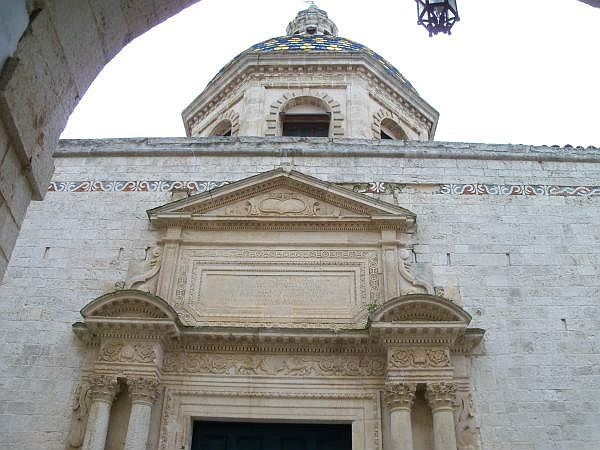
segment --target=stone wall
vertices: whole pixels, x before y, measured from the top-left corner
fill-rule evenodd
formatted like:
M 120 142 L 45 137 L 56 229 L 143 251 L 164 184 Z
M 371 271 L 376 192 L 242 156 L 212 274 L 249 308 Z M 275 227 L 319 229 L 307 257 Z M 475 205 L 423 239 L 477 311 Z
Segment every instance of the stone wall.
M 352 188 L 408 208 L 418 215 L 414 251 L 418 267 L 431 271 L 434 285 L 473 315 L 472 326 L 487 329 L 485 340 L 473 360 L 476 417 L 484 448 L 593 449 L 600 447 L 600 432 L 596 424 L 600 400 L 600 343 L 598 339 L 600 279 L 600 150 L 427 142 L 381 142 L 352 140 L 223 138 L 219 139 L 155 139 L 63 142 L 56 153 L 56 173 L 45 201 L 31 203 L 0 291 L 0 334 L 5 344 L 0 348 L 0 448 L 63 449 L 72 410 L 72 393 L 82 365 L 83 349 L 71 330 L 71 324 L 81 319 L 79 309 L 96 297 L 114 289 L 114 283 L 125 279 L 130 261 L 142 262 L 157 233 L 150 229 L 145 211 L 169 201 L 172 187 L 187 187 L 196 192 L 285 165 L 312 176 Z
M 0 26 L 0 36 L 6 39 L 6 45 L 0 45 L 0 280 L 3 275 L 20 230 L 24 214 L 31 200 L 41 200 L 54 169 L 52 154 L 69 116 L 91 83 L 107 62 L 111 59 L 131 40 L 198 0 L 83 0 L 75 2 L 68 0 L 11 0 L 3 1 L 1 10 L 12 26 Z

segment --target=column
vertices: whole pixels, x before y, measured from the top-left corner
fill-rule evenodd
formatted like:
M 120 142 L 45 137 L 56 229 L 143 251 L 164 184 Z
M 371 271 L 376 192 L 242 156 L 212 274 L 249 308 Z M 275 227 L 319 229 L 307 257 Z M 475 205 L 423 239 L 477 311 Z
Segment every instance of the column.
M 125 446 L 125 450 L 145 450 L 149 432 L 152 406 L 156 397 L 156 393 L 158 385 L 158 381 L 150 377 L 133 377 L 127 379 L 129 391 L 132 401 L 132 405 L 126 439 Z
M 118 383 L 116 377 L 104 375 L 95 375 L 90 378 L 91 404 L 82 450 L 104 450 L 107 436 L 110 414 L 112 403 L 118 391 Z
M 456 385 L 452 383 L 441 382 L 439 383 L 432 383 L 427 385 L 426 395 L 433 414 L 434 450 L 457 450 L 453 405 L 456 397 Z
M 396 384 L 390 384 L 386 385 L 385 400 L 390 410 L 391 426 L 391 434 L 392 450 L 413 450 L 412 424 L 411 421 L 411 410 L 415 397 L 416 385 L 411 383 L 398 383 Z

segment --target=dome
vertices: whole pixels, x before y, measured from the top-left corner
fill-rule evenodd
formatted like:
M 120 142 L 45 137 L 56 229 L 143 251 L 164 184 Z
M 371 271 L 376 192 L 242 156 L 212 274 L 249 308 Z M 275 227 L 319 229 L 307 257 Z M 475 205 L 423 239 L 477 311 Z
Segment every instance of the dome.
M 390 63 L 378 54 L 367 47 L 361 44 L 342 37 L 330 35 L 319 35 L 298 34 L 276 37 L 272 38 L 256 44 L 240 54 L 219 71 L 217 75 L 208 83 L 209 87 L 223 73 L 232 65 L 246 55 L 274 54 L 297 53 L 350 53 L 367 55 L 376 61 L 390 74 L 401 82 L 402 84 L 413 92 L 418 94 L 416 90 L 410 82 Z
M 218 72 L 216 76 L 209 82 L 208 87 L 234 64 L 243 57 L 249 55 L 298 53 L 310 53 L 325 54 L 329 53 L 346 54 L 364 54 L 379 63 L 388 73 L 398 80 L 409 90 L 418 95 L 417 91 L 407 79 L 391 64 L 378 54 L 361 44 L 337 35 L 337 27 L 324 11 L 313 4 L 308 8 L 299 12 L 296 17 L 287 27 L 287 35 L 272 38 L 256 44 L 240 54 Z

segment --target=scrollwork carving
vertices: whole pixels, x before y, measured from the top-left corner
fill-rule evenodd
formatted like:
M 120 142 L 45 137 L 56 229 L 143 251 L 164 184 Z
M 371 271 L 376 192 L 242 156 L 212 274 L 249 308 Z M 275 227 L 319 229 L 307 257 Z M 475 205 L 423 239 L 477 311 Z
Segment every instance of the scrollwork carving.
M 66 441 L 66 450 L 72 450 L 80 448 L 83 445 L 88 415 L 91 404 L 91 391 L 88 382 L 82 382 L 78 384 L 73 396 L 71 422 Z
M 148 377 L 128 377 L 127 382 L 129 392 L 134 403 L 142 403 L 150 405 L 153 404 L 157 394 L 158 382 L 156 379 Z
M 435 368 L 450 367 L 451 363 L 449 355 L 449 350 L 445 348 L 399 348 L 390 350 L 389 361 L 390 368 Z
M 125 343 L 108 341 L 103 344 L 97 358 L 99 362 L 118 363 L 139 363 L 150 364 L 156 362 L 156 354 L 153 345 L 149 343 Z
M 411 253 L 406 249 L 404 248 L 399 250 L 399 264 L 398 268 L 401 278 L 400 295 L 423 293 L 432 294 L 433 296 L 434 290 L 430 283 L 417 276 L 414 272 Z
M 156 286 L 157 276 L 160 270 L 162 257 L 162 248 L 159 246 L 155 246 L 149 250 L 141 273 L 131 276 L 125 281 L 125 289 L 136 289 L 154 294 L 156 291 Z
M 431 408 L 433 410 L 440 408 L 452 408 L 456 399 L 457 388 L 454 383 L 444 382 L 437 383 L 428 383 L 426 391 L 426 397 Z
M 332 205 L 323 202 L 291 191 L 277 191 L 262 195 L 241 201 L 226 208 L 224 213 L 228 216 L 302 216 L 325 217 L 338 217 L 341 213 L 341 209 Z
M 119 385 L 117 379 L 113 376 L 96 374 L 90 377 L 89 382 L 92 402 L 95 401 L 103 401 L 111 404 L 112 402 L 119 391 Z
M 385 393 L 384 400 L 390 409 L 406 408 L 411 409 L 416 393 L 416 384 L 412 383 L 396 383 L 394 384 L 387 384 L 385 388 Z
M 185 353 L 176 352 L 167 354 L 163 368 L 164 372 L 189 373 L 198 373 L 245 376 L 345 376 L 383 376 L 385 372 L 385 362 L 382 357 L 354 356 L 295 356 L 291 357 L 271 355 L 267 356 L 255 355 L 233 356 L 215 354 Z
M 456 421 L 456 426 L 457 444 L 459 450 L 476 450 L 480 449 L 478 435 L 479 437 L 479 431 L 475 421 L 475 410 L 472 395 L 470 392 L 460 392 L 457 397 L 455 406 L 456 408 L 456 413 L 455 417 Z

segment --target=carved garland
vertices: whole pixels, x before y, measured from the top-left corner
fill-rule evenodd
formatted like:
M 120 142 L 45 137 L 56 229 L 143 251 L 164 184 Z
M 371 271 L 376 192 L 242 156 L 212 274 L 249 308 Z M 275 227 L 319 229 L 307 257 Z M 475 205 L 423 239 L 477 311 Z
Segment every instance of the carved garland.
M 179 352 L 167 354 L 163 368 L 166 373 L 205 374 L 237 376 L 297 376 L 304 377 L 308 376 L 331 377 L 380 377 L 385 375 L 385 359 L 378 356 L 324 356 L 300 355 L 291 357 L 270 355 L 266 356 L 256 355 L 241 355 L 237 356 L 222 354 L 214 354 Z
M 345 133 L 344 126 L 344 117 L 341 111 L 341 104 L 325 93 L 309 90 L 308 92 L 300 91 L 295 91 L 287 93 L 270 105 L 269 112 L 266 119 L 267 128 L 265 132 L 265 136 L 270 137 L 280 135 L 281 126 L 279 118 L 280 113 L 284 111 L 288 106 L 294 105 L 298 98 L 309 97 L 317 99 L 324 105 L 325 105 L 331 114 L 331 130 L 330 135 L 335 138 L 339 138 L 344 137 Z

